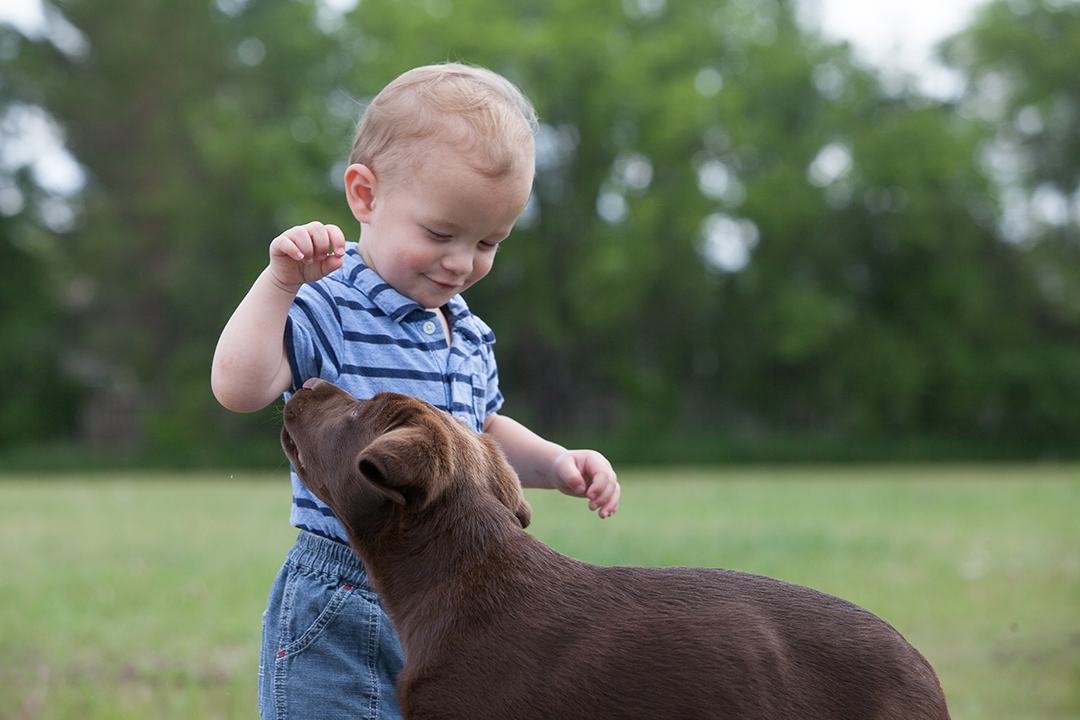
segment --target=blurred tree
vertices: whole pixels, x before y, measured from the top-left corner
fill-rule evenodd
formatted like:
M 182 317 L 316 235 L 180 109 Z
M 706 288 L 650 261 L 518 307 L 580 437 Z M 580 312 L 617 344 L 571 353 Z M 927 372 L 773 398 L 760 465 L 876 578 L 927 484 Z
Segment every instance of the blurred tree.
M 64 289 L 58 263 L 56 238 L 47 223 L 65 224 L 75 212 L 66 194 L 42 186 L 41 176 L 48 174 L 42 160 L 25 151 L 26 146 L 47 145 L 59 131 L 52 119 L 25 102 L 16 91 L 19 77 L 6 73 L 0 77 L 0 279 L 0 376 L 5 380 L 0 388 L 0 449 L 66 440 L 75 437 L 81 390 L 62 366 L 62 349 L 71 326 L 64 312 Z M 17 53 L 21 39 L 14 30 L 0 26 L 0 59 L 10 58 Z
M 453 59 L 492 67 L 521 85 L 541 113 L 534 198 L 487 280 L 469 291 L 468 301 L 495 328 L 508 411 L 546 432 L 591 428 L 624 433 L 635 442 L 688 429 L 763 434 L 810 432 L 841 436 L 951 434 L 972 437 L 1075 438 L 1079 418 L 1075 302 L 1048 296 L 1055 264 L 1037 259 L 1044 250 L 1001 241 L 995 194 L 977 152 L 998 128 L 986 119 L 902 89 L 886 92 L 874 74 L 853 65 L 848 48 L 828 44 L 798 23 L 788 0 L 365 0 L 349 12 L 315 0 L 219 0 L 176 4 L 153 0 L 57 2 L 83 43 L 29 42 L 0 54 L 5 96 L 44 107 L 68 129 L 68 143 L 89 176 L 77 220 L 58 231 L 62 249 L 48 273 L 26 270 L 54 287 L 79 289 L 54 328 L 89 394 L 81 415 L 104 427 L 135 423 L 154 450 L 179 456 L 256 436 L 269 438 L 270 413 L 241 417 L 219 409 L 208 390 L 208 366 L 218 331 L 263 265 L 269 240 L 291 224 L 319 218 L 357 234 L 340 192 L 353 125 L 366 99 L 410 66 Z M 1045 129 L 1051 106 L 1029 97 L 1015 107 L 1037 106 Z M 1052 178 L 1064 194 L 1069 175 L 1058 168 Z
M 0 374 L 4 381 L 0 386 L 0 449 L 71 437 L 75 428 L 79 396 L 77 387 L 59 367 L 64 327 L 60 303 L 49 281 L 53 279 L 47 271 L 48 261 L 41 255 L 33 225 L 20 223 L 0 213 L 0 275 L 3 279 L 3 291 L 0 295 Z
M 950 40 L 944 48 L 943 57 L 966 75 L 968 89 L 959 107 L 961 114 L 985 125 L 985 139 L 979 150 L 979 159 L 994 184 L 1003 209 L 999 230 L 1007 242 L 1017 248 L 1029 284 L 1024 295 L 1014 300 L 1024 306 L 1028 344 L 998 354 L 995 365 L 1012 380 L 998 391 L 999 414 L 1013 418 L 1026 434 L 1049 433 L 1075 441 L 1080 393 L 1080 123 L 1080 4 L 1067 0 L 997 0 L 981 8 L 971 27 Z
M 989 183 L 975 156 L 987 129 L 946 104 L 903 90 L 886 92 L 873 74 L 854 68 L 847 48 L 830 46 L 796 24 L 791 4 L 770 1 L 717 3 L 605 2 L 490 4 L 482 0 L 438 4 L 366 0 L 355 13 L 356 24 L 383 49 L 380 81 L 413 63 L 458 56 L 496 68 L 518 81 L 536 101 L 541 117 L 536 202 L 516 238 L 505 246 L 492 277 L 469 293 L 471 301 L 499 332 L 503 377 L 527 398 L 542 428 L 606 424 L 643 439 L 671 427 L 871 435 L 1074 437 L 1072 400 L 1049 412 L 1046 393 L 1076 397 L 1076 374 L 1055 369 L 1053 388 L 1037 378 L 1049 351 L 1061 365 L 1076 349 L 1049 336 L 1037 321 L 1048 313 L 1019 248 L 1000 242 Z M 472 32 L 481 21 L 489 33 Z
M 66 234 L 62 249 L 66 273 L 83 288 L 84 301 L 72 310 L 78 329 L 67 340 L 82 359 L 82 381 L 92 392 L 82 413 L 92 426 L 129 428 L 125 433 L 87 433 L 126 442 L 142 433 L 157 451 L 186 453 L 188 449 L 215 445 L 265 418 L 238 418 L 219 409 L 208 391 L 208 363 L 218 331 L 265 259 L 265 247 L 282 226 L 304 215 L 340 220 L 327 197 L 332 189 L 327 169 L 340 153 L 343 125 L 326 112 L 328 51 L 334 49 L 312 25 L 312 4 L 277 0 L 254 4 L 186 2 L 178 5 L 150 0 L 104 0 L 93 3 L 60 3 L 67 20 L 83 35 L 88 51 L 72 56 L 44 40 L 28 44 L 5 66 L 13 92 L 42 105 L 66 124 L 69 147 L 88 170 L 84 222 Z

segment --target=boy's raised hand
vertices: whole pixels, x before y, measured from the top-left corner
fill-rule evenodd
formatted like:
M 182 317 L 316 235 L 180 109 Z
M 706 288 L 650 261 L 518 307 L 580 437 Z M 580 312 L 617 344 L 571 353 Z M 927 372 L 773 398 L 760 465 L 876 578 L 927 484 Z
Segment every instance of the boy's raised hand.
M 291 228 L 274 239 L 270 246 L 270 272 L 279 285 L 294 292 L 305 283 L 319 280 L 342 266 L 346 240 L 343 233 L 337 226 L 313 222 Z
M 589 500 L 590 510 L 597 511 L 600 518 L 607 518 L 614 514 L 618 507 L 621 491 L 616 474 L 608 460 L 601 453 L 591 450 L 568 450 L 559 454 L 553 461 L 556 475 L 560 484 L 557 488 L 565 494 L 579 497 L 584 496 Z

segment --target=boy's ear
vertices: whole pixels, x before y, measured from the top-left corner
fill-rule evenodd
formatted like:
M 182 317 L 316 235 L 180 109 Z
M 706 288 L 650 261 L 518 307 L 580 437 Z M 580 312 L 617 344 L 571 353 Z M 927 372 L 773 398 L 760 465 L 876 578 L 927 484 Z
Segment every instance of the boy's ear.
M 358 164 L 352 164 L 347 169 L 345 175 L 345 187 L 348 204 L 355 218 L 362 223 L 368 223 L 375 206 L 375 199 L 378 187 L 378 181 L 375 175 L 366 165 Z

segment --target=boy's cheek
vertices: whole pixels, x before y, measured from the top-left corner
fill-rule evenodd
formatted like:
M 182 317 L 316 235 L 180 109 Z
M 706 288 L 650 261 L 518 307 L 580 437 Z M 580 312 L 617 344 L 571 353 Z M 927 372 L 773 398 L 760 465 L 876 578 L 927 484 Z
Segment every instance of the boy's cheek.
M 471 282 L 475 283 L 487 275 L 493 267 L 494 255 L 479 258 L 474 261 L 474 271 L 475 279 Z

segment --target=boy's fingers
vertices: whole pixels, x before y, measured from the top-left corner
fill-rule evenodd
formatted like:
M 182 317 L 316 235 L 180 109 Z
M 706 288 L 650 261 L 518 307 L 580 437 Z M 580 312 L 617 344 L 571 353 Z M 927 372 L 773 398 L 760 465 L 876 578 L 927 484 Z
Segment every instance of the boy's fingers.
M 305 261 L 309 263 L 327 255 L 331 246 L 330 234 L 327 226 L 317 222 L 307 223 L 303 228 L 310 243 L 310 253 L 305 255 Z
M 612 473 L 603 473 L 593 480 L 593 486 L 599 488 L 595 494 L 594 500 L 601 503 L 606 502 L 619 487 Z
M 601 509 L 609 510 L 611 513 L 617 507 L 620 490 L 619 484 L 612 474 L 608 473 L 604 473 L 602 478 L 594 478 L 593 487 L 600 487 L 595 497 L 591 497 L 590 508 L 594 510 Z
M 566 461 L 566 457 L 560 458 L 560 465 L 566 470 L 560 473 L 562 481 L 570 492 L 589 500 L 589 510 L 598 512 L 600 518 L 607 518 L 614 514 L 618 508 L 621 491 L 615 472 L 602 456 L 586 453 L 566 452 L 572 462 L 562 465 Z
M 308 261 L 320 261 L 329 256 L 339 257 L 345 254 L 345 238 L 343 232 L 336 225 L 324 225 L 320 223 L 311 223 L 306 227 L 312 242 L 312 253 Z
M 277 250 L 280 254 L 291 258 L 297 261 L 302 261 L 304 258 L 304 251 L 299 247 L 294 239 L 286 233 L 280 236 L 276 239 L 274 244 Z
M 584 495 L 588 488 L 588 484 L 584 476 L 579 467 L 576 459 L 572 453 L 568 451 L 564 451 L 556 460 L 556 474 L 559 479 L 566 487 L 570 491 L 578 495 Z
M 605 462 L 591 469 L 591 482 L 589 488 L 590 510 L 598 510 L 601 518 L 609 517 L 617 510 L 621 489 L 614 470 Z
M 607 488 L 609 483 L 615 480 L 615 475 L 613 469 L 601 458 L 590 456 L 586 456 L 583 460 L 583 465 L 581 469 L 582 474 L 587 476 L 589 480 L 590 497 L 595 499 Z
M 601 517 L 609 517 L 617 511 L 621 494 L 621 488 L 616 480 L 613 484 L 612 490 L 600 511 Z
M 308 226 L 302 227 L 294 227 L 284 233 L 282 237 L 286 238 L 289 243 L 293 246 L 294 251 L 288 254 L 297 261 L 310 261 L 314 248 L 314 243 Z
M 344 255 L 346 239 L 340 228 L 335 225 L 326 225 L 329 234 L 330 248 L 328 248 L 328 254 L 338 255 L 339 256 Z
M 344 234 L 336 225 L 327 225 L 317 222 L 312 222 L 305 225 L 293 227 L 277 238 L 279 252 L 297 261 L 312 264 L 329 256 L 342 257 L 346 252 L 346 242 Z

